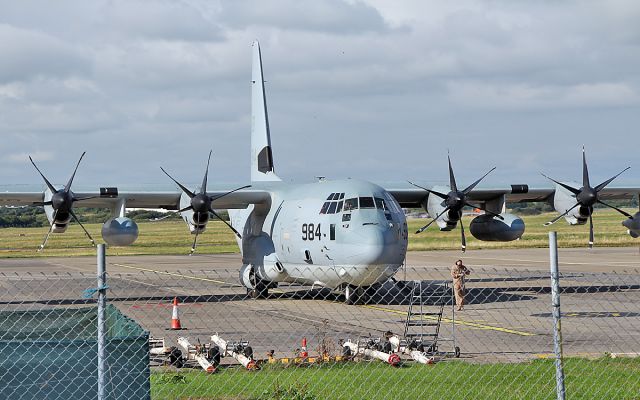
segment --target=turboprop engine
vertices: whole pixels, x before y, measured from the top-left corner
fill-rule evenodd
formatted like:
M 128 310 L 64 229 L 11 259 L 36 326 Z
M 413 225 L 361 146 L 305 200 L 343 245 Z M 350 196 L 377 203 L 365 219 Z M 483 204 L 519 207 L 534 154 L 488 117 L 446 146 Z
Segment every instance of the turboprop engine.
M 640 237 L 640 212 L 637 212 L 633 217 L 632 219 L 627 219 L 622 222 L 622 225 L 626 227 L 628 230 L 629 235 L 634 238 L 636 238 Z
M 471 233 L 476 239 L 484 241 L 503 241 L 501 242 L 512 241 L 521 238 L 525 230 L 525 224 L 523 220 L 517 216 L 512 214 L 505 213 L 500 215 L 502 219 L 495 216 L 487 214 L 481 215 L 473 219 L 469 226 Z
M 576 207 L 571 210 L 570 209 L 576 204 L 576 196 L 571 192 L 560 185 L 556 184 L 553 202 L 554 209 L 559 213 L 564 214 L 568 209 L 569 211 L 564 217 L 568 224 L 573 225 L 583 225 L 588 221 L 589 215 L 589 210 L 582 207 Z M 578 188 L 581 185 L 571 182 L 570 185 Z

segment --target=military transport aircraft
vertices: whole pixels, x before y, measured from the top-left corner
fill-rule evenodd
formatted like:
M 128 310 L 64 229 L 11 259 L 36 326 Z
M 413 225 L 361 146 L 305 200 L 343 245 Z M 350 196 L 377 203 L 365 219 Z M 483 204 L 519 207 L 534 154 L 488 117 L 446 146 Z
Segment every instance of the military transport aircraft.
M 407 223 L 402 208 L 424 208 L 434 218 L 419 233 L 435 222 L 441 230 L 452 230 L 460 223 L 462 250 L 466 247 L 465 231 L 461 221 L 463 207 L 474 207 L 485 211 L 470 222 L 470 232 L 475 238 L 485 241 L 511 241 L 521 237 L 525 229 L 522 219 L 506 212 L 505 202 L 537 201 L 553 203 L 560 216 L 551 222 L 563 217 L 571 224 L 582 224 L 591 219 L 594 204 L 598 203 L 618 210 L 627 218 L 623 223 L 634 238 L 640 236 L 640 212 L 632 216 L 602 201 L 638 195 L 639 188 L 605 188 L 616 176 L 595 187 L 590 187 L 585 158 L 583 186 L 555 181 L 556 189 L 531 189 L 523 183 L 497 189 L 477 188 L 490 171 L 460 191 L 449 159 L 449 185 L 435 186 L 424 183 L 404 182 L 383 187 L 363 180 L 325 180 L 304 184 L 284 183 L 275 173 L 267 111 L 260 47 L 256 40 L 253 45 L 251 132 L 251 183 L 245 186 L 213 190 L 207 185 L 210 154 L 202 183 L 197 190 L 189 189 L 162 169 L 181 191 L 124 191 L 114 187 L 102 187 L 98 190 L 75 193 L 70 189 L 79 163 L 65 186 L 58 190 L 30 160 L 46 184 L 43 192 L 0 192 L 0 205 L 43 205 L 51 227 L 39 249 L 43 249 L 50 233 L 64 232 L 72 218 L 82 226 L 73 210 L 74 205 L 111 208 L 113 215 L 102 227 L 102 238 L 110 245 L 131 245 L 138 237 L 138 228 L 134 221 L 126 217 L 126 208 L 162 208 L 179 212 L 194 236 L 191 254 L 196 250 L 198 235 L 204 231 L 211 214 L 218 216 L 215 210 L 228 209 L 230 217 L 229 227 L 235 234 L 241 251 L 243 264 L 239 272 L 240 281 L 253 296 L 262 297 L 280 282 L 294 282 L 323 286 L 343 291 L 347 302 L 352 303 L 363 298 L 364 288 L 388 280 L 402 266 L 406 255 L 408 238 Z M 589 240 L 593 243 L 593 228 Z

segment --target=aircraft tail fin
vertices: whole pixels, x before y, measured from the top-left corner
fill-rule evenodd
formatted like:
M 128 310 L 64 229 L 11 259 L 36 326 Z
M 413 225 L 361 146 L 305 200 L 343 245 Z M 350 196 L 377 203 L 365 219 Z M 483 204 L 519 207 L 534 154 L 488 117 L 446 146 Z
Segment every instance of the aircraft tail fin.
M 275 174 L 271 145 L 269 123 L 268 118 L 260 48 L 257 39 L 253 44 L 252 85 L 251 131 L 251 181 L 278 181 L 282 180 Z

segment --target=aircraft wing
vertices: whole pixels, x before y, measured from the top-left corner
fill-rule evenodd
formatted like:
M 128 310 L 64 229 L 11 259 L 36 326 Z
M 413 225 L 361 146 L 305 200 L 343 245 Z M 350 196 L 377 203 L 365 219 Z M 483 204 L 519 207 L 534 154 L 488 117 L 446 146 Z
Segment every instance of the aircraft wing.
M 98 190 L 74 191 L 75 196 L 79 198 L 90 198 L 76 203 L 78 207 L 113 208 L 121 201 L 125 201 L 126 208 L 160 208 L 168 210 L 178 210 L 181 193 L 177 191 L 120 191 L 115 188 L 99 188 Z M 266 190 L 248 188 L 230 194 L 213 201 L 213 209 L 240 209 L 245 208 L 252 204 L 257 204 L 269 201 L 270 195 Z M 0 206 L 25 206 L 44 201 L 44 191 L 20 192 L 6 192 L 0 191 Z M 223 195 L 234 188 L 226 190 L 207 191 L 208 195 L 215 198 Z
M 507 203 L 526 202 L 542 202 L 551 201 L 555 192 L 555 187 L 543 188 L 531 188 L 525 184 L 518 184 L 516 185 L 507 185 L 503 188 L 484 188 L 480 187 L 473 190 L 468 196 L 469 202 L 488 202 L 500 199 L 504 196 Z M 428 193 L 424 190 L 405 182 L 396 184 L 382 185 L 386 190 L 392 194 L 402 207 L 407 208 L 421 208 L 422 204 Z M 599 193 L 599 198 L 603 200 L 618 199 L 629 199 L 640 194 L 640 187 L 607 187 Z M 424 184 L 417 182 L 420 186 L 431 189 L 434 185 Z

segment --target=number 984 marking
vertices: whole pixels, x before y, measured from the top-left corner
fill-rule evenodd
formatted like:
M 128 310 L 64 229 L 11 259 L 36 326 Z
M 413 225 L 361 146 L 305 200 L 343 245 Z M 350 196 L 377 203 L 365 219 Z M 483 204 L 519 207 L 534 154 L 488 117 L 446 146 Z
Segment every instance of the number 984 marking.
M 321 241 L 321 232 L 320 228 L 321 224 L 317 224 L 317 227 L 315 224 L 311 223 L 307 224 L 306 223 L 302 225 L 302 240 L 308 240 L 312 241 L 316 239 Z

